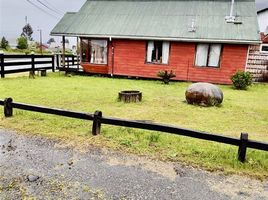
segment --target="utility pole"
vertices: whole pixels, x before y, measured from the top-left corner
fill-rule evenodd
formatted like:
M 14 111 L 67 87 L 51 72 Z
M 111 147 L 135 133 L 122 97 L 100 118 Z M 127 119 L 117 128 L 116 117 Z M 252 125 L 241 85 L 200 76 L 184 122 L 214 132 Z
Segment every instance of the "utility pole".
M 40 50 L 41 54 L 43 54 L 42 49 L 42 30 L 40 29 L 36 30 L 40 32 Z

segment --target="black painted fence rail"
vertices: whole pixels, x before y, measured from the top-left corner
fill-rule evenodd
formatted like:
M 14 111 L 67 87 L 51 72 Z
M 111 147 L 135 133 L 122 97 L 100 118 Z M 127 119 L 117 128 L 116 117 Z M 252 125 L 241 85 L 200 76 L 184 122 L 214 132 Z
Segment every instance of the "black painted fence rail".
M 89 120 L 93 121 L 92 132 L 93 135 L 97 135 L 100 134 L 102 124 L 105 124 L 119 126 L 134 128 L 163 132 L 195 138 L 217 142 L 231 145 L 238 146 L 238 161 L 244 162 L 246 158 L 246 152 L 247 148 L 251 148 L 266 151 L 268 151 L 268 143 L 261 142 L 248 139 L 248 133 L 241 133 L 240 138 L 227 137 L 222 135 L 212 134 L 204 132 L 187 129 L 174 126 L 142 121 L 128 120 L 117 118 L 107 117 L 103 117 L 101 111 L 97 111 L 93 114 L 65 110 L 45 107 L 13 102 L 12 98 L 7 98 L 4 100 L 0 100 L 0 106 L 4 106 L 4 113 L 5 117 L 13 117 L 13 108 L 24 110 L 56 115 L 74 118 L 79 119 Z
M 55 59 L 54 55 L 33 55 L 35 54 L 27 55 L 10 55 L 0 54 L 0 70 L 1 78 L 5 78 L 5 75 L 8 74 L 18 73 L 25 72 L 33 72 L 43 70 L 50 70 L 55 71 Z M 13 67 L 22 66 L 24 65 L 29 65 L 22 68 L 10 68 Z M 50 66 L 42 67 L 39 66 L 43 64 L 50 64 Z M 40 61 L 35 59 L 41 59 L 39 58 L 46 59 L 48 60 L 44 60 Z M 29 59 L 25 61 L 18 60 L 16 59 Z

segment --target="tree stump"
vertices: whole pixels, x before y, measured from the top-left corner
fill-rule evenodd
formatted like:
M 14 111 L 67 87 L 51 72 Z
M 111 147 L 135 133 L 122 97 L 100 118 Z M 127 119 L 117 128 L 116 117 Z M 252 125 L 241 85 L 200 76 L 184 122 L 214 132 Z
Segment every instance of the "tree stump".
M 128 91 L 123 91 L 119 92 L 119 96 L 118 97 L 119 101 L 122 101 L 126 103 L 136 102 L 140 102 L 142 99 L 142 93 L 139 91 L 130 90 Z

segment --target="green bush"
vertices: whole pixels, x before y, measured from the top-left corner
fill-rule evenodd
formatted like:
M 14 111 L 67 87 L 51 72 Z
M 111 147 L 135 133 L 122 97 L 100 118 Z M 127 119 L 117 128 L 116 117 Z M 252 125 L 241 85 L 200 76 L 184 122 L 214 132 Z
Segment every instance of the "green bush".
M 170 79 L 175 77 L 177 76 L 173 73 L 172 69 L 169 73 L 166 69 L 165 71 L 159 71 L 157 75 L 158 77 L 162 78 L 162 79 L 165 84 L 169 84 Z
M 27 49 L 28 47 L 28 42 L 26 37 L 21 36 L 21 38 L 20 36 L 17 40 L 17 48 L 20 49 Z
M 252 76 L 249 72 L 245 72 L 239 71 L 237 72 L 232 76 L 231 77 L 232 82 L 235 88 L 241 90 L 246 90 L 248 86 L 250 86 L 252 83 Z

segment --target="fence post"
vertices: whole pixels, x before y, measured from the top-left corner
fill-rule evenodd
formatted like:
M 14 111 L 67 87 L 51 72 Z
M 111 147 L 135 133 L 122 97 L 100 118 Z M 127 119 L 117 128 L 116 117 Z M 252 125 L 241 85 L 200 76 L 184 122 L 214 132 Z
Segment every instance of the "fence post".
M 35 56 L 34 52 L 31 52 L 31 69 L 29 77 L 32 78 L 34 78 L 35 74 Z
M 69 69 L 70 62 L 69 64 L 70 61 L 69 60 L 69 54 L 67 57 L 67 68 Z
M 56 57 L 56 65 L 58 69 L 60 67 L 60 63 L 59 54 L 57 52 Z
M 79 66 L 80 62 L 79 55 L 77 53 L 77 70 L 79 70 Z
M 101 123 L 102 113 L 101 111 L 96 111 L 94 114 L 93 124 L 92 129 L 92 135 L 96 136 L 96 135 L 100 134 L 101 127 Z
M 12 117 L 13 115 L 13 109 L 12 105 L 13 99 L 11 98 L 6 98 L 4 101 L 4 113 L 5 117 Z
M 4 69 L 5 71 L 4 66 L 4 53 L 0 51 L 0 55 L 1 69 L 1 78 L 5 78 L 5 72 Z
M 240 138 L 240 143 L 238 151 L 238 160 L 242 162 L 245 162 L 246 158 L 246 154 L 248 139 L 248 134 L 246 133 L 241 133 Z
M 74 57 L 75 57 L 72 53 L 72 65 L 74 66 L 75 65 L 74 61 Z
M 53 53 L 52 60 L 52 72 L 55 72 L 55 55 Z

